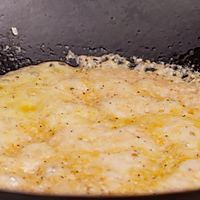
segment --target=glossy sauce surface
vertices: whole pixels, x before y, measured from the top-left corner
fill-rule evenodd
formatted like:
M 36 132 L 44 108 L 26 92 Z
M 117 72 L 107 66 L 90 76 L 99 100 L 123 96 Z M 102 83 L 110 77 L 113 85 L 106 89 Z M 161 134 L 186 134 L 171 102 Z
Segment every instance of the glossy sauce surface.
M 169 77 L 167 78 L 156 71 L 148 73 L 137 69 L 131 70 L 124 64 L 119 65 L 109 60 L 98 67 L 85 66 L 80 68 L 73 68 L 63 63 L 53 62 L 27 67 L 0 77 L 0 188 L 27 192 L 57 194 L 88 195 L 123 195 L 148 194 L 181 190 L 200 189 L 200 92 L 198 84 L 187 83 L 180 78 Z M 147 66 L 151 64 L 142 63 Z

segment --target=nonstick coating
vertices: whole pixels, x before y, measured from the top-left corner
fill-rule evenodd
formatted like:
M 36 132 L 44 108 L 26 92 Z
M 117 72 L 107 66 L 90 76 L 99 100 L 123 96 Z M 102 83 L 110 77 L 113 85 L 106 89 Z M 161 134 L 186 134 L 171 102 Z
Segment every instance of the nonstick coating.
M 186 65 L 196 64 L 194 69 L 200 70 L 200 0 L 137 0 L 6 0 L 0 0 L 0 74 L 4 74 L 9 71 L 32 64 L 36 64 L 45 61 L 56 60 L 65 61 L 65 56 L 70 48 L 75 54 L 100 55 L 110 53 L 117 53 L 128 58 L 133 55 L 154 61 L 162 61 Z M 191 200 L 200 200 L 200 191 L 184 193 L 172 194 L 157 196 L 133 197 L 120 197 L 124 199 L 147 200 Z M 65 199 L 83 199 L 83 197 L 53 197 L 29 195 L 6 192 L 1 191 L 0 194 L 1 199 L 18 200 L 48 200 L 53 199 L 58 200 Z M 14 27 L 18 30 L 18 35 L 13 35 L 11 28 Z M 90 197 L 97 200 L 97 197 Z

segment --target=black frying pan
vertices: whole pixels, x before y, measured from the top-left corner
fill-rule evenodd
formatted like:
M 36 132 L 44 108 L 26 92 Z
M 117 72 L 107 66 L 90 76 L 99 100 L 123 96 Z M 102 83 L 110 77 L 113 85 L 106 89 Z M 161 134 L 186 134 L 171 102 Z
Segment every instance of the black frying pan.
M 116 53 L 128 58 L 133 55 L 154 61 L 162 61 L 184 65 L 190 65 L 195 64 L 195 70 L 200 70 L 200 0 L 106 0 L 6 0 L 0 0 L 0 74 L 4 74 L 9 71 L 32 64 L 36 64 L 45 61 L 56 60 L 65 61 L 65 56 L 70 48 L 75 54 L 100 55 L 110 53 Z M 119 197 L 124 199 L 147 200 L 195 200 L 200 199 L 200 190 L 191 192 L 140 197 Z M 48 200 L 53 199 L 58 200 L 65 199 L 83 199 L 83 197 L 53 197 L 22 194 L 0 191 L 0 198 L 12 200 Z M 18 29 L 18 35 L 13 35 L 11 28 L 13 27 Z M 89 197 L 93 200 L 99 197 Z M 77 65 L 72 62 L 71 65 Z M 108 197 L 101 197 L 105 199 Z

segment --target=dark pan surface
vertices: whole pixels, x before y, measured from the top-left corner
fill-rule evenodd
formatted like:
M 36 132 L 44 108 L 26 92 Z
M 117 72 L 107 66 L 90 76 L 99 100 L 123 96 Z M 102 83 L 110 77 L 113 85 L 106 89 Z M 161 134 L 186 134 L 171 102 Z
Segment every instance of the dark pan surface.
M 189 0 L 148 0 L 150 1 L 142 0 L 80 0 L 59 0 L 59 2 L 52 0 L 10 0 L 8 1 L 0 0 L 0 73 L 2 74 L 8 71 L 22 66 L 49 60 L 63 60 L 69 48 L 77 54 L 101 55 L 109 52 L 116 53 L 127 57 L 135 55 L 153 60 L 179 63 L 180 59 L 180 55 L 188 53 L 189 55 L 193 54 L 190 50 L 200 46 L 200 20 L 199 16 L 200 10 L 200 1 L 196 0 L 191 1 Z M 16 27 L 18 31 L 18 35 L 14 36 L 11 31 L 11 27 Z M 22 52 L 17 51 L 20 47 Z M 186 56 L 190 62 L 190 57 Z
M 190 192 L 179 193 L 167 194 L 158 195 L 144 196 L 136 196 L 116 197 L 92 197 L 68 196 L 50 196 L 42 195 L 40 196 L 36 195 L 22 194 L 18 193 L 0 192 L 1 198 L 5 200 L 49 200 L 62 200 L 66 199 L 71 200 L 102 200 L 100 199 L 107 200 L 113 200 L 111 199 L 120 200 L 132 200 L 130 199 L 137 200 L 188 200 L 190 199 L 195 200 L 199 200 L 200 196 L 200 192 L 198 191 L 194 191 Z
M 195 69 L 200 71 L 200 19 L 199 15 L 200 11 L 200 0 L 194 0 L 134 0 L 50 0 L 0 0 L 0 74 L 32 64 L 36 64 L 45 61 L 56 60 L 65 61 L 65 56 L 70 48 L 75 54 L 100 55 L 108 53 L 117 53 L 123 56 L 128 57 L 135 55 L 146 59 L 169 62 L 184 65 L 196 65 Z M 200 199 L 200 191 L 155 196 L 135 197 L 123 197 L 123 199 L 148 200 L 195 200 Z M 5 192 L 1 191 L 0 196 L 2 199 L 17 200 L 39 200 L 80 199 L 80 197 L 58 197 L 38 196 Z M 16 27 L 18 31 L 18 35 L 14 36 L 11 31 L 11 27 Z

